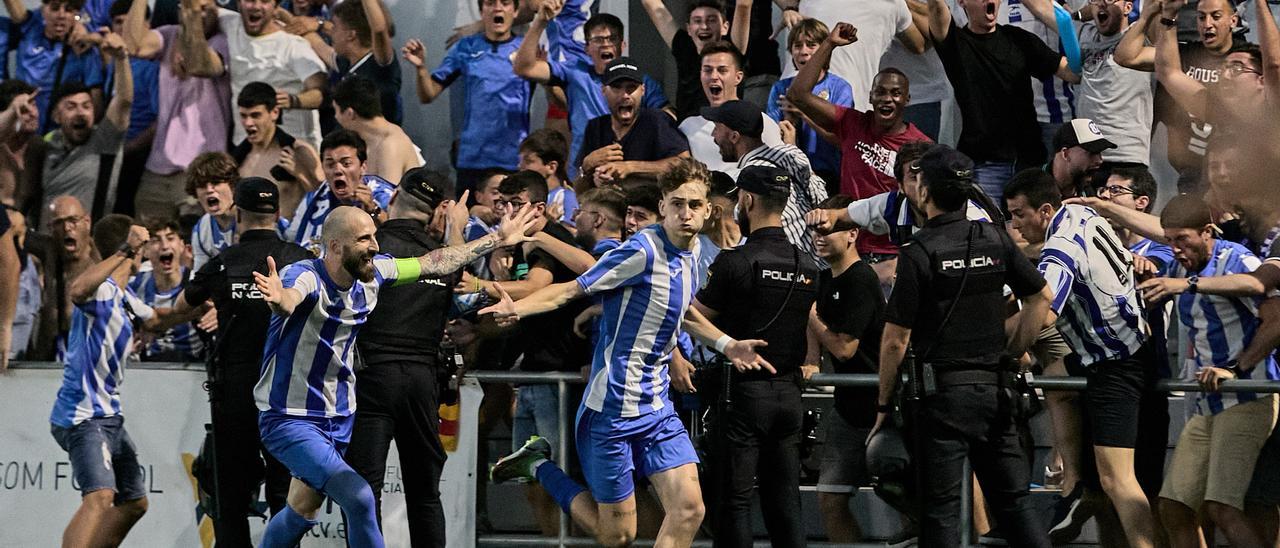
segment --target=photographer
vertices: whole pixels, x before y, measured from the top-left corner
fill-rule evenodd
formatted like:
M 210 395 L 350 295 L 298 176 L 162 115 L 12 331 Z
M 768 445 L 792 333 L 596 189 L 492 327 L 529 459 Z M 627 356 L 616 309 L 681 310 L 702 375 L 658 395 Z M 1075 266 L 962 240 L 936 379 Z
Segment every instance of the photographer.
M 712 510 L 716 546 L 750 546 L 752 539 L 750 512 L 752 491 L 759 477 L 762 510 L 773 546 L 804 546 L 805 534 L 800 507 L 800 465 L 799 446 L 803 415 L 801 399 L 801 367 L 809 356 L 800 341 L 807 340 L 809 312 L 815 301 L 819 269 L 808 255 L 789 242 L 782 228 L 782 214 L 792 190 L 792 177 L 783 169 L 765 166 L 747 166 L 739 173 L 737 204 L 741 229 L 749 235 L 745 244 L 735 249 L 722 251 L 711 266 L 707 285 L 698 294 L 693 306 L 731 337 L 764 339 L 769 345 L 760 352 L 773 366 L 724 373 L 732 376 L 728 396 L 730 403 L 716 420 L 722 454 L 707 461 L 720 468 L 709 475 L 716 488 Z
M 918 193 L 927 223 L 900 250 L 896 282 L 887 306 L 880 355 L 880 388 L 874 437 L 889 417 L 900 368 L 909 370 L 917 401 L 914 411 L 917 472 L 921 482 L 921 542 L 923 546 L 959 546 L 960 485 L 967 456 L 1011 546 L 1046 547 L 1050 545 L 1029 498 L 1030 468 L 1019 442 L 1017 418 L 1012 412 L 1014 371 L 1009 370 L 1009 357 L 1021 355 L 1043 326 L 1051 297 L 1043 279 L 999 225 L 966 219 L 966 207 L 973 181 L 974 164 L 968 157 L 946 146 L 936 145 L 907 168 L 920 175 Z M 1024 304 L 1012 333 L 1005 333 L 1003 286 L 1007 284 Z M 916 360 L 905 359 L 909 343 L 914 349 Z

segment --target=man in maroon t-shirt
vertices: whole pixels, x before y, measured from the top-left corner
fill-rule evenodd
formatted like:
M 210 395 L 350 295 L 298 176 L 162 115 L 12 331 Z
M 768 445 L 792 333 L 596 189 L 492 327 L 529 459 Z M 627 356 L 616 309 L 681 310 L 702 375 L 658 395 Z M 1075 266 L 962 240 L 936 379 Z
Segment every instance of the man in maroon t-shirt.
M 931 140 L 913 125 L 904 121 L 903 117 L 910 98 L 908 78 L 896 68 L 885 68 L 874 77 L 870 97 L 871 110 L 866 112 L 834 105 L 811 92 L 834 49 L 856 41 L 856 29 L 848 23 L 839 23 L 799 72 L 787 93 L 788 100 L 813 124 L 839 137 L 842 154 L 840 192 L 857 200 L 898 189 L 898 182 L 893 175 L 897 152 L 905 143 Z M 897 249 L 887 236 L 864 234 L 857 241 L 857 251 L 873 265 L 883 282 L 892 277 L 896 264 Z

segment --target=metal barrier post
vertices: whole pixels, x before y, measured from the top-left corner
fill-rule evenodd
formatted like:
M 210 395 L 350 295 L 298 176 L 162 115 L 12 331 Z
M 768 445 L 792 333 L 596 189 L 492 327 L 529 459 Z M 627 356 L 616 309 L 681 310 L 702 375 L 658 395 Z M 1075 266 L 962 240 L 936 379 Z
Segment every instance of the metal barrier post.
M 569 421 L 568 388 L 567 382 L 562 379 L 557 381 L 558 395 L 558 430 L 559 437 L 557 451 L 561 463 L 567 463 L 569 459 L 567 454 L 569 445 L 568 441 L 569 431 L 568 425 Z M 562 511 L 559 515 L 559 546 L 564 547 L 569 534 L 570 516 Z

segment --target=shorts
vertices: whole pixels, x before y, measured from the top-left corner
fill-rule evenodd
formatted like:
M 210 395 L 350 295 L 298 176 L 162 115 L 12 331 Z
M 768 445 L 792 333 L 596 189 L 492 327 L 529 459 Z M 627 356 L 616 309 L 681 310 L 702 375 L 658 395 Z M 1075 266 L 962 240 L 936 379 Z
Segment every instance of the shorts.
M 1065 366 L 1060 365 L 1061 360 L 1071 353 L 1070 349 L 1058 329 L 1052 325 L 1042 330 L 1028 350 L 1035 358 L 1038 369 L 1037 374 L 1049 376 L 1067 376 Z
M 531 384 L 517 387 L 515 391 L 515 414 L 512 425 L 512 451 L 519 450 L 532 436 L 536 435 L 547 440 L 554 451 L 558 450 L 559 432 L 559 396 L 557 384 Z
M 1260 452 L 1255 465 L 1249 487 L 1245 497 L 1246 503 L 1250 505 L 1273 506 L 1280 505 L 1280 428 L 1273 428 Z
M 870 433 L 870 428 L 861 428 L 853 426 L 834 410 L 824 416 L 825 430 L 819 476 L 816 488 L 817 492 L 848 494 L 854 494 L 858 488 L 870 485 L 871 479 L 866 464 L 866 441 Z
M 72 468 L 74 482 L 83 495 L 108 488 L 115 492 L 114 502 L 118 503 L 145 498 L 146 490 L 141 467 L 138 462 L 135 446 L 124 427 L 123 416 L 117 415 L 112 417 L 92 418 L 67 428 L 56 425 L 51 426 L 52 435 L 62 449 L 67 451 Z
M 293 416 L 271 411 L 260 412 L 259 423 L 262 443 L 269 453 L 288 468 L 292 476 L 298 478 L 315 490 L 323 492 L 323 488 L 333 475 L 349 468 L 343 457 L 351 437 L 354 415 L 328 418 Z
M 1094 446 L 1125 448 L 1135 448 L 1138 437 L 1140 404 L 1146 391 L 1153 387 L 1155 381 L 1153 368 L 1149 368 L 1147 362 L 1151 355 L 1150 349 L 1145 344 L 1135 355 L 1125 359 L 1096 362 L 1090 366 L 1086 390 L 1088 419 L 1092 430 L 1092 441 Z
M 586 408 L 580 410 L 576 426 L 576 439 L 583 475 L 594 499 L 600 503 L 610 504 L 620 502 L 631 496 L 635 490 L 633 471 L 646 477 L 687 464 L 697 464 L 699 460 L 688 434 L 675 411 L 669 406 L 661 410 L 637 417 L 621 417 L 603 414 Z
M 1262 395 L 1256 400 L 1235 405 L 1215 415 L 1195 415 L 1186 423 L 1176 447 L 1160 493 L 1160 497 L 1179 502 L 1194 510 L 1198 510 L 1204 501 L 1213 501 L 1243 510 L 1249 484 L 1258 456 L 1274 428 L 1277 416 L 1277 398 L 1275 394 Z

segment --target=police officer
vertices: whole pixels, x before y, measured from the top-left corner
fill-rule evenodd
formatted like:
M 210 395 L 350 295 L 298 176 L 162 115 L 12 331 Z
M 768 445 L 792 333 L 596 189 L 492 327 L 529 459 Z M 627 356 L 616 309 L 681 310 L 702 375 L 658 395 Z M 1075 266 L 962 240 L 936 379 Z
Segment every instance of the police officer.
M 886 423 L 901 366 L 907 368 L 919 398 L 913 411 L 916 458 L 921 485 L 921 547 L 959 546 L 959 509 L 963 459 L 968 456 L 991 507 L 1012 546 L 1049 547 L 1049 543 L 1028 496 L 1029 464 L 1019 442 L 1010 356 L 1019 356 L 1042 329 L 1051 296 L 1041 275 L 998 224 L 966 220 L 965 210 L 973 183 L 973 162 L 961 153 L 937 144 L 908 168 L 920 175 L 918 194 L 927 222 L 900 250 L 896 282 L 887 304 L 880 359 L 879 411 L 872 436 Z M 1011 339 L 1004 330 L 1006 284 L 1024 304 Z M 903 362 L 910 345 L 917 359 Z
M 446 454 L 439 438 L 438 381 L 442 366 L 441 345 L 456 276 L 444 278 L 424 278 L 413 284 L 383 288 L 379 301 L 395 305 L 377 307 L 369 316 L 356 343 L 364 368 L 358 371 L 357 405 L 351 442 L 345 456 L 348 463 L 368 481 L 380 506 L 390 443 L 394 438 L 402 464 L 401 475 L 406 501 L 411 542 L 413 546 L 445 546 L 445 521 L 438 488 Z M 452 192 L 444 176 L 420 167 L 406 172 L 389 206 L 389 219 L 381 225 L 375 235 L 381 252 L 397 258 L 413 258 L 443 246 L 427 232 L 435 210 Z
M 239 180 L 234 193 L 238 242 L 211 259 L 194 276 L 174 305 L 179 310 L 199 306 L 211 299 L 217 308 L 218 330 L 212 356 L 209 388 L 213 429 L 217 508 L 214 523 L 219 546 L 251 546 L 247 519 L 250 514 L 260 514 L 260 510 L 250 508 L 265 477 L 267 503 L 273 514 L 284 506 L 290 480 L 289 471 L 262 448 L 258 425 L 258 410 L 254 401 L 253 390 L 259 378 L 262 353 L 272 313 L 254 285 L 253 272 L 267 272 L 266 258 L 272 257 L 279 268 L 297 261 L 313 258 L 312 254 L 300 246 L 280 240 L 276 230 L 279 214 L 279 192 L 276 184 L 260 176 Z
M 721 252 L 710 267 L 707 285 L 698 294 L 694 306 L 729 336 L 740 339 L 763 339 L 769 344 L 759 352 L 773 367 L 730 372 L 729 405 L 716 421 L 722 454 L 708 461 L 721 468 L 711 473 L 718 495 L 712 497 L 715 546 L 751 546 L 752 542 L 751 497 L 758 476 L 763 514 L 773 547 L 804 546 L 805 531 L 800 509 L 800 436 L 803 419 L 800 370 L 806 359 L 807 316 L 817 296 L 816 281 L 819 271 L 810 256 L 789 242 L 780 219 L 793 185 L 789 173 L 773 166 L 747 166 L 739 173 L 737 201 L 739 224 L 748 237 L 743 246 Z

